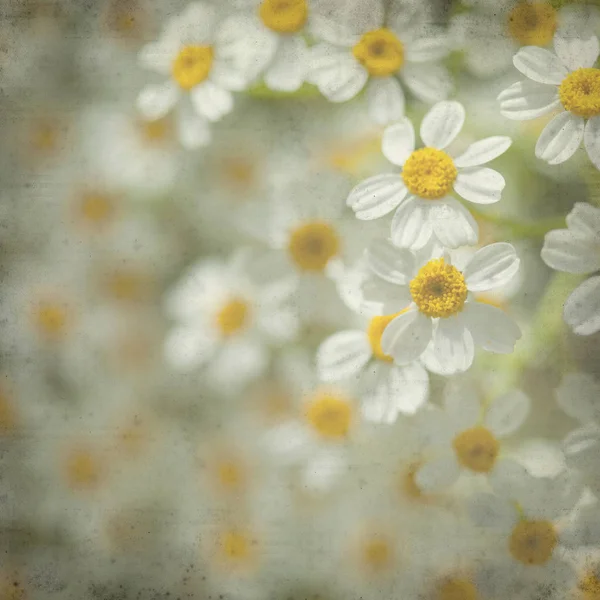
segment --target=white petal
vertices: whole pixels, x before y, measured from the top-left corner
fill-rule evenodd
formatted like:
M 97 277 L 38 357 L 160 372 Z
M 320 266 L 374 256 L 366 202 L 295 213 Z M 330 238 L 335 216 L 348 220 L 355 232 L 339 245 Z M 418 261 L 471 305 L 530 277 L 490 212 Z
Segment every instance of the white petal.
M 381 345 L 384 353 L 393 357 L 396 363 L 402 365 L 412 362 L 421 355 L 429 343 L 432 333 L 432 324 L 430 319 L 416 310 L 410 310 L 394 318 L 385 329 L 381 338 Z
M 367 104 L 370 117 L 378 124 L 385 125 L 398 120 L 404 116 L 404 107 L 405 103 L 404 94 L 398 80 L 391 76 L 383 78 L 371 78 L 366 89 Z
M 543 130 L 536 144 L 535 153 L 537 157 L 551 164 L 558 164 L 564 162 L 574 154 L 580 146 L 583 138 L 585 122 L 583 118 L 564 111 L 552 119 Z
M 338 451 L 332 451 L 330 450 L 319 453 L 308 462 L 302 474 L 302 484 L 311 490 L 320 491 L 328 489 L 336 478 L 343 472 L 345 464 L 344 456 Z
M 279 91 L 292 92 L 300 88 L 306 76 L 307 70 L 307 48 L 306 43 L 302 37 L 298 35 L 283 37 L 275 54 L 274 60 L 269 66 L 265 73 L 264 78 L 265 83 L 270 89 Z
M 342 331 L 329 337 L 319 346 L 316 356 L 317 369 L 320 379 L 324 381 L 337 381 L 357 374 L 367 363 L 373 354 L 366 333 L 362 331 Z
M 487 163 L 501 155 L 511 146 L 512 142 L 511 138 L 504 136 L 493 136 L 478 141 L 470 145 L 465 152 L 455 159 L 454 163 L 456 167 L 472 167 L 481 165 Z
M 427 372 L 419 362 L 415 362 L 402 366 L 395 366 L 389 370 L 389 377 L 388 384 L 389 396 L 397 411 L 404 414 L 413 414 L 426 402 L 429 392 L 429 378 Z
M 429 208 L 425 202 L 415 197 L 409 197 L 397 209 L 392 220 L 391 229 L 391 238 L 393 243 L 400 247 L 414 249 L 420 249 L 430 240 L 433 231 L 431 223 L 429 220 Z
M 173 61 L 176 56 L 179 49 L 179 43 L 175 40 L 161 40 L 161 41 L 145 45 L 141 50 L 138 56 L 138 60 L 143 67 L 165 75 L 169 75 L 171 71 Z
M 434 233 L 441 244 L 448 248 L 456 248 L 465 245 L 473 245 L 477 243 L 478 237 L 478 226 L 476 221 L 465 207 L 453 197 L 448 197 L 440 201 L 430 201 L 429 212 L 429 217 Z
M 332 102 L 344 102 L 354 97 L 364 86 L 368 78 L 368 73 L 354 58 L 347 49 L 342 49 L 326 44 L 319 44 L 310 49 L 307 80 L 316 85 L 324 96 Z
M 520 261 L 513 246 L 505 242 L 499 242 L 485 246 L 477 251 L 467 265 L 463 272 L 467 286 L 470 291 L 485 291 L 502 286 L 513 278 L 519 269 Z
M 430 104 L 436 102 L 444 100 L 448 97 L 452 89 L 452 80 L 449 73 L 445 67 L 434 64 L 414 64 L 412 65 L 406 65 L 401 72 L 401 78 L 410 91 L 417 99 Z
M 450 455 L 428 461 L 416 472 L 415 481 L 418 487 L 424 492 L 433 492 L 442 490 L 453 484 L 458 478 L 460 474 L 460 468 L 454 456 Z
M 474 203 L 483 204 L 490 204 L 499 201 L 501 197 L 501 193 L 505 186 L 505 181 L 502 175 L 495 170 L 485 167 L 474 167 L 460 170 L 453 187 L 456 192 L 462 197 Z
M 468 500 L 468 513 L 470 518 L 475 525 L 479 527 L 492 528 L 500 530 L 509 530 L 518 517 L 514 507 L 507 499 L 488 493 L 474 493 Z
M 559 33 L 554 37 L 554 47 L 557 55 L 565 66 L 572 71 L 581 68 L 591 68 L 597 60 L 600 50 L 598 39 L 595 35 L 589 33 L 582 35 L 566 35 Z
M 379 314 L 394 314 L 404 309 L 411 303 L 412 299 L 408 286 L 393 284 L 374 276 L 367 279 L 361 287 L 364 301 L 368 303 L 374 303 L 379 305 Z
M 600 545 L 600 512 L 597 504 L 581 507 L 574 520 L 565 527 L 561 533 L 560 539 L 561 543 L 570 548 L 579 549 L 583 546 L 596 546 Z
M 268 363 L 269 355 L 265 347 L 258 339 L 248 338 L 242 338 L 226 344 L 220 349 L 215 361 L 211 364 L 209 374 L 214 383 L 220 386 L 238 388 L 259 375 L 264 371 Z
M 565 303 L 564 308 L 564 317 L 565 321 L 573 330 L 577 335 L 590 335 L 600 330 L 600 276 L 595 276 L 589 278 L 574 290 Z
M 566 222 L 569 229 L 573 231 L 577 235 L 590 238 L 597 242 L 600 242 L 600 208 L 591 205 L 583 202 L 576 202 L 566 218 Z
M 595 477 L 598 477 L 598 458 L 600 455 L 600 428 L 594 424 L 589 424 L 573 431 L 567 435 L 562 444 L 562 448 L 569 466 L 580 470 L 585 473 L 593 472 Z
M 456 137 L 460 132 L 463 126 L 465 118 L 465 109 L 459 102 L 453 101 L 444 101 L 434 105 L 423 118 L 420 129 L 420 136 L 426 146 L 441 149 L 446 148 Z
M 518 389 L 495 398 L 487 410 L 485 417 L 485 424 L 496 436 L 501 437 L 511 434 L 519 428 L 528 416 L 530 409 L 530 400 L 528 396 Z
M 500 102 L 500 111 L 503 116 L 509 119 L 516 120 L 524 120 L 533 119 L 547 114 L 556 108 L 561 105 L 556 87 L 550 86 L 542 85 L 529 81 L 520 81 L 512 85 L 499 94 L 498 99 Z
M 597 249 L 598 244 L 593 238 L 577 235 L 570 229 L 562 229 L 548 232 L 545 237 L 541 257 L 546 264 L 552 268 L 561 271 L 584 274 L 592 272 L 600 268 L 600 254 Z
M 387 241 L 378 239 L 372 242 L 368 247 L 366 253 L 367 264 L 372 271 L 378 276 L 391 283 L 401 285 L 407 285 L 414 275 L 415 267 L 414 255 L 409 250 L 396 247 Z
M 394 174 L 384 174 L 371 177 L 358 184 L 350 193 L 347 199 L 346 203 L 355 213 L 357 218 L 361 220 L 369 220 L 376 219 L 388 213 L 394 209 L 400 204 L 407 194 L 407 190 L 400 175 Z
M 398 166 L 402 166 L 406 160 L 415 149 L 415 132 L 412 123 L 408 118 L 404 117 L 397 123 L 389 126 L 384 130 L 382 138 L 382 151 L 387 160 Z
M 195 149 L 209 144 L 211 140 L 211 134 L 209 122 L 203 118 L 191 115 L 184 116 L 180 115 L 177 123 L 178 137 L 182 145 L 188 149 Z
M 509 498 L 512 500 L 521 498 L 525 494 L 532 480 L 532 476 L 525 467 L 513 460 L 507 459 L 500 459 L 488 477 L 488 481 L 495 493 L 504 498 Z
M 445 57 L 449 53 L 448 42 L 446 36 L 440 36 L 436 37 L 429 37 L 416 40 L 410 43 L 405 45 L 405 59 L 409 62 L 419 63 L 424 62 L 435 61 Z
M 463 314 L 476 345 L 491 352 L 500 353 L 511 353 L 517 340 L 521 338 L 521 331 L 514 320 L 498 308 L 487 304 L 476 302 L 466 302 Z
M 137 99 L 137 108 L 146 119 L 151 120 L 156 120 L 165 116 L 174 106 L 179 96 L 179 92 L 175 85 L 170 82 L 166 83 L 146 86 L 140 93 Z
M 208 80 L 193 88 L 190 93 L 192 103 L 197 113 L 210 121 L 218 121 L 232 110 L 233 106 L 233 95 L 227 90 L 218 86 Z
M 545 49 L 535 46 L 528 46 L 520 49 L 513 58 L 513 64 L 518 70 L 530 79 L 539 83 L 559 85 L 568 74 L 567 70 L 555 54 Z
M 170 332 L 166 339 L 164 348 L 165 358 L 169 364 L 178 369 L 187 370 L 202 365 L 212 356 L 215 344 L 215 340 L 207 336 L 205 332 L 196 330 L 186 327 L 180 327 Z
M 584 424 L 596 419 L 596 415 L 600 412 L 600 384 L 591 375 L 582 373 L 568 373 L 563 378 L 560 385 L 556 390 L 557 403 L 566 414 Z
M 423 355 L 422 361 L 429 370 L 441 375 L 450 375 L 468 370 L 472 364 L 474 357 L 474 344 L 473 337 L 461 318 L 457 317 L 451 317 L 444 319 L 440 319 L 433 333 L 432 340 Z
M 589 119 L 585 125 L 584 136 L 584 145 L 590 160 L 595 167 L 600 170 L 600 116 L 596 116 Z
M 482 404 L 480 398 L 480 393 L 476 386 L 472 380 L 458 379 L 450 379 L 444 388 L 443 400 L 445 419 L 448 427 L 452 430 L 453 434 L 461 430 L 471 427 L 480 421 L 482 409 Z

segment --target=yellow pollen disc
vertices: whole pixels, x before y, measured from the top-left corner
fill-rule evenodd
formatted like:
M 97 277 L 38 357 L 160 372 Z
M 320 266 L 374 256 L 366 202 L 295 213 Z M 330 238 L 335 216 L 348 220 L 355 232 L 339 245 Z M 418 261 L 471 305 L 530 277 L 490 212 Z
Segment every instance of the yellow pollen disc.
M 393 550 L 388 540 L 381 536 L 375 535 L 363 541 L 360 551 L 361 562 L 369 571 L 376 572 L 382 571 L 390 566 L 393 560 Z
M 80 490 L 87 489 L 87 490 L 96 488 L 100 482 L 102 470 L 98 460 L 91 452 L 86 449 L 78 449 L 70 452 L 66 459 L 65 468 L 65 473 L 68 483 L 71 488 Z
M 233 491 L 242 487 L 244 483 L 244 470 L 241 464 L 237 461 L 233 459 L 225 459 L 218 462 L 216 466 L 216 477 L 220 487 L 227 491 Z
M 204 81 L 208 76 L 212 67 L 213 57 L 213 50 L 211 46 L 205 45 L 189 45 L 182 48 L 172 64 L 172 74 L 174 79 L 181 88 L 185 90 L 189 90 Z
M 600 114 L 600 69 L 592 68 L 581 68 L 566 76 L 559 87 L 559 98 L 564 108 L 571 113 L 585 118 L 589 118 Z
M 456 314 L 462 310 L 467 297 L 467 287 L 462 273 L 452 265 L 446 264 L 443 258 L 431 260 L 421 268 L 416 276 L 409 284 L 410 293 L 419 310 L 428 317 L 439 318 L 446 318 Z
M 60 337 L 64 334 L 67 327 L 67 312 L 65 307 L 57 303 L 43 302 L 38 307 L 34 315 L 36 325 L 41 334 L 48 339 L 56 339 Z
M 359 42 L 353 47 L 352 51 L 354 56 L 365 68 L 371 76 L 380 77 L 385 77 L 391 75 L 400 69 L 404 63 L 404 48 L 402 43 L 395 35 L 392 31 L 386 28 L 382 28 L 364 33 Z
M 400 490 L 399 490 L 403 497 L 408 498 L 409 500 L 427 503 L 432 499 L 432 495 L 424 494 L 417 484 L 416 481 L 416 474 L 421 467 L 423 463 L 422 461 L 415 461 L 409 465 L 404 471 L 400 473 Z
M 168 118 L 166 117 L 151 121 L 145 120 L 139 120 L 137 124 L 139 133 L 143 141 L 149 144 L 154 145 L 162 143 L 169 137 L 171 130 L 171 124 Z
M 240 298 L 233 298 L 226 303 L 218 312 L 216 316 L 216 326 L 223 337 L 228 337 L 239 332 L 248 325 L 250 318 L 250 308 L 247 302 Z
M 444 151 L 428 147 L 414 150 L 405 163 L 401 175 L 404 182 L 411 193 L 425 199 L 433 200 L 442 198 L 450 192 L 458 173 L 453 161 Z
M 381 338 L 385 329 L 390 322 L 403 311 L 394 314 L 381 316 L 372 317 L 369 323 L 367 333 L 373 354 L 377 359 L 388 362 L 393 362 L 393 358 L 382 351 L 381 344 Z
M 476 600 L 479 598 L 475 585 L 467 579 L 457 578 L 446 578 L 438 587 L 437 600 Z
M 558 541 L 557 535 L 554 527 L 552 523 L 544 520 L 534 521 L 522 520 L 514 527 L 509 540 L 509 549 L 512 556 L 517 560 L 527 565 L 544 565 L 551 557 L 554 549 Z
M 350 402 L 343 398 L 325 393 L 319 393 L 308 402 L 306 409 L 306 417 L 309 423 L 317 433 L 326 438 L 331 439 L 339 439 L 345 437 L 349 431 L 352 419 L 352 408 Z
M 250 186 L 254 184 L 256 177 L 256 166 L 254 162 L 247 158 L 242 157 L 230 156 L 222 161 L 221 166 L 225 182 L 232 187 L 245 190 Z
M 339 253 L 340 247 L 339 239 L 333 227 L 327 223 L 318 221 L 303 224 L 292 231 L 289 240 L 288 249 L 292 259 L 299 269 L 305 271 L 322 272 L 329 261 Z
M 459 463 L 464 467 L 479 473 L 487 473 L 491 471 L 494 466 L 499 450 L 499 443 L 492 433 L 486 427 L 478 426 L 473 428 L 463 431 L 456 436 L 453 441 L 453 446 Z
M 263 0 L 259 8 L 259 14 L 260 18 L 266 27 L 278 33 L 285 34 L 295 33 L 303 28 L 308 16 L 308 6 L 306 0 Z
M 509 33 L 514 40 L 523 45 L 528 45 L 545 46 L 551 43 L 557 27 L 557 16 L 556 11 L 549 3 L 543 2 L 534 2 L 524 1 L 518 3 L 510 13 L 508 19 L 508 29 Z
M 221 559 L 225 561 L 230 566 L 238 567 L 246 565 L 252 561 L 254 557 L 254 542 L 246 533 L 238 530 L 228 530 L 221 534 L 219 541 L 219 547 Z
M 579 581 L 578 588 L 584 600 L 600 600 L 600 580 L 597 575 L 592 571 L 590 571 Z
M 95 225 L 102 225 L 110 220 L 114 213 L 114 205 L 112 199 L 105 195 L 97 193 L 88 193 L 81 198 L 79 208 L 80 214 L 84 222 Z
M 32 144 L 35 150 L 41 153 L 49 153 L 57 149 L 57 144 L 59 137 L 59 132 L 57 124 L 48 120 L 44 120 L 37 125 L 32 134 Z

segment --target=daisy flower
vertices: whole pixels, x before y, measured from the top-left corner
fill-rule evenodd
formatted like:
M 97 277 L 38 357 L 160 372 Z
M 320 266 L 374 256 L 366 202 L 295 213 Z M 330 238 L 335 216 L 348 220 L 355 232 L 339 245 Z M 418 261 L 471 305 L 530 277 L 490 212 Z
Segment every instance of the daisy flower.
M 420 135 L 425 147 L 415 149 L 415 132 L 410 120 L 405 118 L 385 129 L 382 140 L 382 152 L 388 160 L 401 168 L 400 174 L 382 174 L 371 177 L 358 184 L 348 196 L 347 203 L 361 220 L 377 219 L 396 209 L 391 226 L 391 237 L 394 244 L 415 249 L 423 247 L 433 235 L 446 247 L 476 244 L 478 237 L 478 227 L 470 213 L 450 194 L 454 191 L 468 201 L 479 204 L 490 204 L 499 201 L 506 181 L 500 173 L 483 165 L 504 153 L 511 146 L 511 139 L 505 136 L 489 137 L 472 144 L 455 159 L 445 150 L 455 139 L 463 127 L 466 112 L 460 102 L 444 101 L 433 106 L 421 122 Z
M 253 50 L 254 40 L 248 38 L 242 43 L 237 38 L 237 30 L 234 22 L 228 21 L 218 24 L 214 8 L 200 2 L 194 2 L 181 14 L 175 17 L 169 22 L 158 41 L 144 47 L 140 54 L 140 62 L 145 67 L 167 77 L 165 83 L 148 85 L 138 96 L 137 105 L 144 117 L 150 120 L 161 119 L 182 99 L 177 123 L 179 139 L 185 147 L 194 148 L 208 144 L 211 138 L 209 124 L 220 119 L 233 109 L 233 98 L 231 92 L 244 89 L 250 79 L 255 54 Z
M 430 103 L 445 99 L 452 88 L 449 72 L 437 62 L 448 53 L 445 37 L 437 32 L 419 37 L 419 18 L 416 13 L 385 19 L 382 3 L 374 0 L 369 15 L 355 27 L 331 27 L 322 42 L 316 44 L 310 51 L 308 81 L 316 85 L 324 96 L 332 102 L 344 102 L 356 96 L 365 87 L 369 113 L 374 121 L 381 124 L 389 123 L 403 117 L 405 101 L 403 85 L 419 100 Z
M 374 277 L 365 284 L 365 292 L 368 297 L 381 302 L 387 314 L 399 313 L 384 329 L 381 339 L 381 350 L 401 366 L 420 358 L 428 370 L 445 375 L 467 370 L 473 362 L 475 345 L 495 353 L 511 353 L 517 340 L 522 336 L 515 321 L 498 308 L 477 300 L 470 293 L 492 290 L 505 284 L 519 268 L 519 260 L 513 247 L 507 243 L 494 243 L 479 249 L 464 265 L 447 255 L 432 258 L 424 253 L 416 254 L 408 250 L 397 248 L 388 242 L 380 242 L 369 247 L 368 258 Z
M 456 481 L 462 472 L 485 475 L 493 482 L 496 472 L 503 469 L 502 449 L 502 440 L 516 431 L 522 424 L 528 415 L 530 407 L 529 398 L 519 390 L 512 391 L 495 399 L 487 406 L 483 404 L 475 390 L 469 385 L 464 384 L 454 385 L 448 384 L 445 391 L 445 405 L 443 410 L 436 410 L 428 414 L 430 424 L 435 430 L 435 434 L 431 434 L 435 447 L 433 457 L 422 465 L 416 474 L 416 482 L 423 491 L 435 491 L 451 485 Z
M 294 312 L 287 304 L 290 292 L 289 286 L 278 283 L 258 287 L 248 276 L 249 265 L 252 261 L 250 254 L 242 250 L 238 252 L 228 261 L 206 259 L 193 266 L 166 298 L 166 312 L 176 323 L 165 340 L 165 352 L 168 362 L 176 368 L 191 369 L 210 363 L 209 376 L 220 385 L 242 383 L 259 374 L 266 366 L 268 358 L 267 343 L 293 338 L 296 332 L 297 324 Z
M 546 234 L 541 256 L 545 263 L 556 270 L 572 273 L 583 274 L 600 271 L 600 209 L 586 203 L 576 203 L 566 218 L 567 229 L 553 230 Z M 564 305 L 563 316 L 566 323 L 579 335 L 590 335 L 600 331 L 600 275 L 594 275 L 583 282 L 572 292 Z
M 554 37 L 554 52 L 535 46 L 527 46 L 518 51 L 513 60 L 514 65 L 527 79 L 516 83 L 499 94 L 501 115 L 514 120 L 527 120 L 536 118 L 558 109 L 559 113 L 544 128 L 537 142 L 535 150 L 536 157 L 554 165 L 566 161 L 578 150 L 582 141 L 592 163 L 600 169 L 600 69 L 594 67 L 600 51 L 598 37 L 587 33 L 577 37 L 557 33 Z

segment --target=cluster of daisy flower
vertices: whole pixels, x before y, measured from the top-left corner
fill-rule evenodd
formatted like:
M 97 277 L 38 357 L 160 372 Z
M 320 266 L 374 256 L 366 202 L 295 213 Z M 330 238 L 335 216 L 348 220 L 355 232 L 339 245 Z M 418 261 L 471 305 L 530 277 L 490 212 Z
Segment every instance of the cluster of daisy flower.
M 99 0 L 96 6 L 74 0 L 22 0 L 0 10 L 0 75 L 4 104 L 0 121 L 13 150 L 0 158 L 3 256 L 0 295 L 0 511 L 5 549 L 0 567 L 0 597 L 15 600 L 110 600 L 186 598 L 324 600 L 398 597 L 409 600 L 600 600 L 600 110 L 600 10 L 593 2 L 554 0 Z

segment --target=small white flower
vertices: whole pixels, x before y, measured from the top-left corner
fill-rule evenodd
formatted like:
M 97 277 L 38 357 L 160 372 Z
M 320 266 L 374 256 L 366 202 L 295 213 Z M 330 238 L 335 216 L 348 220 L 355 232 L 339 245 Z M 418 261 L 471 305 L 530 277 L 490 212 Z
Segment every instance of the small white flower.
M 554 38 L 554 52 L 535 46 L 527 46 L 518 51 L 513 60 L 515 67 L 529 79 L 514 84 L 498 95 L 502 115 L 512 120 L 524 120 L 533 119 L 556 110 L 561 111 L 545 127 L 536 143 L 535 156 L 553 165 L 567 161 L 579 148 L 582 141 L 592 163 L 600 169 L 600 69 L 594 67 L 600 51 L 598 37 L 587 33 L 577 37 L 557 33 Z
M 363 23 L 352 29 L 340 25 L 332 28 L 323 37 L 327 39 L 313 47 L 310 52 L 308 80 L 317 86 L 323 95 L 333 102 L 343 102 L 355 97 L 365 86 L 370 117 L 379 124 L 386 124 L 398 119 L 404 115 L 405 96 L 398 77 L 416 98 L 429 104 L 445 99 L 452 88 L 449 72 L 437 62 L 448 53 L 445 36 L 436 32 L 419 38 L 415 33 L 419 24 L 413 19 L 403 16 L 386 20 L 380 2 L 371 2 L 370 23 Z
M 566 217 L 567 229 L 553 230 L 546 234 L 541 256 L 545 263 L 556 270 L 572 273 L 585 274 L 600 271 L 600 209 L 585 203 L 577 203 Z M 577 335 L 590 335 L 600 330 L 600 275 L 595 275 L 580 284 L 571 294 L 565 303 L 563 315 L 566 322 Z
M 375 277 L 365 284 L 365 293 L 368 298 L 381 302 L 386 314 L 402 312 L 387 325 L 381 338 L 382 352 L 393 357 L 397 364 L 404 365 L 420 358 L 428 370 L 445 375 L 468 370 L 473 361 L 475 345 L 495 353 L 511 353 L 521 333 L 516 323 L 500 309 L 476 300 L 471 293 L 490 290 L 501 286 L 513 277 L 520 263 L 514 248 L 509 243 L 493 243 L 478 250 L 464 266 L 446 255 L 440 258 L 430 258 L 431 254 L 418 255 L 408 250 L 394 247 L 391 243 L 383 241 L 369 246 L 368 258 Z
M 425 116 L 421 124 L 420 135 L 426 147 L 415 149 L 415 132 L 410 120 L 404 118 L 384 130 L 381 149 L 388 160 L 401 168 L 401 173 L 378 175 L 364 180 L 351 191 L 347 202 L 360 220 L 371 220 L 383 216 L 396 209 L 391 226 L 391 237 L 394 245 L 416 249 L 423 247 L 433 235 L 445 246 L 450 248 L 475 244 L 478 238 L 478 225 L 468 211 L 450 194 L 454 191 L 468 201 L 480 204 L 489 204 L 499 201 L 505 184 L 504 178 L 497 171 L 481 166 L 504 153 L 511 146 L 511 139 L 505 136 L 489 137 L 472 144 L 458 157 L 452 158 L 445 150 L 461 131 L 465 117 L 464 107 L 459 102 L 446 101 L 436 104 Z

